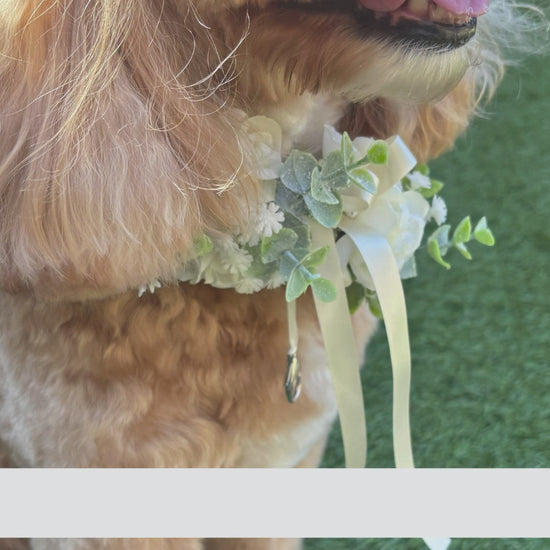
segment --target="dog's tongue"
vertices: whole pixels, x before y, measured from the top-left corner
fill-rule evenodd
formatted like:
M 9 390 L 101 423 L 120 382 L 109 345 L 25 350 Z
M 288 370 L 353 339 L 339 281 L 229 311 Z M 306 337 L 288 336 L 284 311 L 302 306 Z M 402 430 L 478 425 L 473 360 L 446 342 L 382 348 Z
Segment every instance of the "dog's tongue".
M 434 0 L 435 3 L 448 11 L 458 15 L 466 15 L 470 17 L 477 17 L 486 13 L 489 8 L 489 0 Z
M 457 15 L 467 15 L 471 17 L 476 17 L 481 15 L 487 11 L 489 6 L 489 0 L 432 0 L 438 5 L 448 11 Z M 390 12 L 396 10 L 406 3 L 406 0 L 360 0 L 361 4 L 371 10 L 381 12 Z

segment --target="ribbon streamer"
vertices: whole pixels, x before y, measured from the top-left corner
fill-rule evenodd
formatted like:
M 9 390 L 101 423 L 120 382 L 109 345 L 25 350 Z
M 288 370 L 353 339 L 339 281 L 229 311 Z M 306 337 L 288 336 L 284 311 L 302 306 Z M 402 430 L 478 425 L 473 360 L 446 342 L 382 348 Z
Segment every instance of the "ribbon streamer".
M 367 449 L 366 426 L 362 390 L 359 372 L 359 361 L 355 352 L 356 346 L 347 303 L 344 281 L 336 248 L 332 229 L 327 229 L 316 223 L 311 223 L 313 249 L 329 245 L 329 253 L 324 263 L 318 268 L 318 272 L 334 284 L 337 291 L 337 300 L 330 302 L 323 302 L 314 296 L 315 304 L 327 355 L 332 382 L 336 397 L 344 447 L 346 468 L 361 468 L 365 466 Z
M 393 376 L 393 433 L 395 462 L 397 468 L 414 468 L 410 433 L 409 404 L 411 373 L 411 363 L 405 300 L 398 268 L 390 246 L 385 238 L 371 231 L 366 230 L 353 220 L 343 219 L 340 226 L 351 238 L 359 250 L 368 268 L 374 283 L 384 319 L 389 345 Z

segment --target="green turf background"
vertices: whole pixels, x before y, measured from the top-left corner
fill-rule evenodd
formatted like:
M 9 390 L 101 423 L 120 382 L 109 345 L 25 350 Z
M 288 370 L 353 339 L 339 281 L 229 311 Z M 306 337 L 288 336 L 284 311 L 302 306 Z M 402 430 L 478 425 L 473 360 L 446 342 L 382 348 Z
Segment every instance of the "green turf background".
M 405 283 L 413 363 L 411 402 L 412 435 L 416 467 L 481 468 L 550 468 L 550 57 L 535 56 L 509 71 L 485 117 L 476 119 L 467 134 L 457 142 L 455 149 L 431 164 L 432 176 L 447 182 L 442 195 L 447 201 L 452 227 L 467 213 L 475 221 L 485 214 L 498 242 L 493 249 L 472 245 L 473 262 L 450 252 L 451 270 L 447 271 L 419 253 L 419 277 Z M 362 373 L 369 440 L 368 466 L 383 468 L 393 467 L 391 428 L 391 371 L 385 333 L 382 327 L 368 348 L 368 359 Z M 308 539 L 304 550 L 420 550 L 426 548 L 420 540 L 388 539 Z M 549 539 L 454 539 L 449 550 L 550 550 Z M 335 426 L 322 466 L 341 468 L 344 464 L 339 427 Z
M 540 56 L 510 70 L 491 105 L 487 117 L 476 119 L 466 136 L 459 140 L 454 150 L 431 163 L 431 174 L 447 183 L 442 193 L 449 207 L 449 222 L 454 226 L 467 213 L 475 221 L 485 214 L 498 242 L 494 248 L 471 245 L 473 260 L 469 262 L 453 251 L 448 255 L 452 268 L 447 272 L 421 251 L 417 252 L 419 277 L 405 282 L 413 365 L 411 400 L 412 436 L 417 467 L 500 468 L 550 467 L 550 58 Z M 391 368 L 383 325 L 368 348 L 366 365 L 362 372 L 369 439 L 369 467 L 392 467 L 391 420 Z M 323 464 L 329 467 L 343 466 L 343 454 L 337 425 Z

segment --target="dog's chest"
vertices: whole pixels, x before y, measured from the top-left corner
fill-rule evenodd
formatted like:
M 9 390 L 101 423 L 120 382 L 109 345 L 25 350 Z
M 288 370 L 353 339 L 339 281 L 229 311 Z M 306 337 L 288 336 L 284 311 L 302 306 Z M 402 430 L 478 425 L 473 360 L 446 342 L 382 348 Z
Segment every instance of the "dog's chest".
M 272 291 L 247 296 L 200 286 L 164 288 L 137 301 L 133 295 L 90 305 L 63 305 L 39 306 L 26 299 L 2 296 L 4 310 L 15 312 L 2 318 L 0 346 L 1 408 L 0 439 L 7 441 L 22 465 L 32 466 L 231 467 L 276 467 L 295 466 L 306 458 L 312 448 L 322 443 L 337 412 L 312 304 L 305 300 L 299 309 L 300 353 L 304 390 L 296 404 L 287 403 L 283 389 L 288 345 L 284 294 Z

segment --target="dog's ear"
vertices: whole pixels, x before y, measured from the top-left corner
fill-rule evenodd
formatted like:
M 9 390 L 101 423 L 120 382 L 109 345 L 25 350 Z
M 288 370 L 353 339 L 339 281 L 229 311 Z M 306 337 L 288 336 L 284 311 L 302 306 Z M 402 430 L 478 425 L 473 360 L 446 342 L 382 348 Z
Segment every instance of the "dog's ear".
M 478 98 L 473 83 L 466 77 L 447 95 L 438 101 L 423 105 L 413 105 L 388 99 L 378 99 L 365 103 L 351 106 L 341 126 L 353 136 L 364 135 L 385 139 L 393 135 L 400 135 L 420 163 L 436 157 L 452 147 L 455 140 L 466 128 L 475 110 Z
M 0 124 L 0 286 L 13 289 L 26 287 L 43 294 L 113 292 L 140 285 L 157 278 L 171 280 L 175 275 L 177 254 L 185 254 L 197 233 L 205 228 L 224 229 L 242 218 L 244 189 L 250 182 L 241 172 L 242 158 L 237 121 L 230 118 L 226 88 L 232 63 L 185 2 L 99 0 L 92 2 L 81 0 L 5 0 L 0 16 Z

